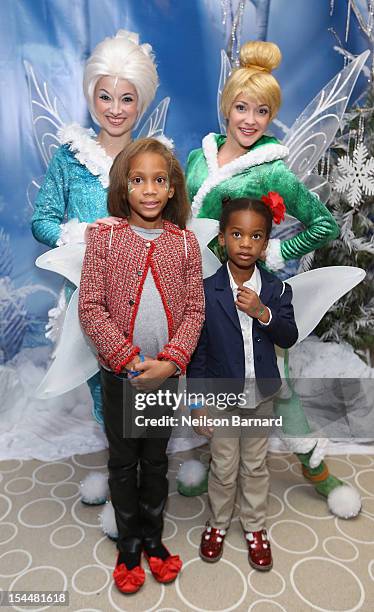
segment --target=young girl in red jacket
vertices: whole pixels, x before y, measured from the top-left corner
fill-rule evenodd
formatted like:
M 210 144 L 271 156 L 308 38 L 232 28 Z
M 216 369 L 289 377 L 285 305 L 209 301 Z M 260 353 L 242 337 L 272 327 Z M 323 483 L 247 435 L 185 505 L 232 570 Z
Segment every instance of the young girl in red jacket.
M 154 408 L 154 417 L 172 413 L 169 400 L 162 401 L 161 391 L 177 390 L 178 375 L 184 372 L 198 341 L 204 318 L 204 299 L 200 250 L 194 234 L 185 229 L 190 210 L 181 167 L 169 149 L 156 139 L 143 139 L 134 142 L 118 155 L 111 169 L 108 202 L 109 214 L 124 219 L 118 224 L 110 227 L 103 225 L 91 231 L 83 266 L 80 288 L 79 313 L 82 328 L 96 347 L 101 365 L 101 372 L 105 429 L 109 445 L 109 484 L 119 533 L 117 562 L 113 575 L 116 586 L 124 593 L 134 593 L 144 584 L 145 574 L 141 564 L 141 554 L 143 550 L 154 578 L 162 583 L 174 581 L 182 566 L 179 556 L 170 554 L 162 543 L 163 513 L 168 494 L 166 446 L 171 433 L 170 426 L 141 428 L 135 426 L 139 418 L 147 414 L 138 410 L 144 408 L 148 392 L 156 390 L 158 404 Z

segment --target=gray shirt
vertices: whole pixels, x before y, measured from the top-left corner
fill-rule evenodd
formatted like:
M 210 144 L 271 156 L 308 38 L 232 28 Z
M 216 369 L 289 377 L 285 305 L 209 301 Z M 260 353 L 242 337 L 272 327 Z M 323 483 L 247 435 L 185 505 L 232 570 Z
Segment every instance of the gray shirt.
M 133 345 L 140 347 L 141 354 L 154 358 L 163 348 L 168 341 L 168 329 L 167 318 L 160 294 L 157 288 L 150 268 L 149 268 L 143 287 L 138 310 L 135 321 L 133 335 Z M 134 231 L 143 238 L 149 241 L 156 239 L 162 234 L 163 229 L 146 229 L 135 226 L 131 226 Z

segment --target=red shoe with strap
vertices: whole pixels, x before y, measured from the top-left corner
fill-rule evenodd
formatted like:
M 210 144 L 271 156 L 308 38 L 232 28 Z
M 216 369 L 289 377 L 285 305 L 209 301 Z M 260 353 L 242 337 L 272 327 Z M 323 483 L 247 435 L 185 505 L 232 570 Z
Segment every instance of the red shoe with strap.
M 262 571 L 268 571 L 273 567 L 273 563 L 271 549 L 266 530 L 262 528 L 262 530 L 250 532 L 245 532 L 245 537 L 248 547 L 249 552 L 248 557 L 249 564 L 255 569 Z
M 213 563 L 219 561 L 222 555 L 223 551 L 224 539 L 226 534 L 226 530 L 222 529 L 217 529 L 210 526 L 209 522 L 207 522 L 206 527 L 202 535 L 200 547 L 199 552 L 201 559 L 207 562 Z
M 152 556 L 148 556 L 144 550 L 144 555 L 149 565 L 152 574 L 155 579 L 160 583 L 164 584 L 173 582 L 175 580 L 181 569 L 183 564 L 181 559 L 180 559 L 179 555 L 170 555 L 165 559 L 161 559 L 160 557 Z
M 145 573 L 141 566 L 139 565 L 130 570 L 127 568 L 125 563 L 121 563 L 121 564 L 117 564 L 113 572 L 113 577 L 115 584 L 119 591 L 123 593 L 128 594 L 136 593 L 141 587 L 145 581 Z M 118 557 L 116 562 L 118 563 Z

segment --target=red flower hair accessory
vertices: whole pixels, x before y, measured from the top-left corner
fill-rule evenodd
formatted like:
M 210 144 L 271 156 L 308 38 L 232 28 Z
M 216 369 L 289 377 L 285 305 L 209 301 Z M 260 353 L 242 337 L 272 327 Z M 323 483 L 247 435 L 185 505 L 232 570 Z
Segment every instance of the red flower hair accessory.
M 275 192 L 268 192 L 267 196 L 263 195 L 261 198 L 261 200 L 264 204 L 270 208 L 273 218 L 274 223 L 278 224 L 285 219 L 285 215 L 286 209 L 283 198 L 279 193 Z

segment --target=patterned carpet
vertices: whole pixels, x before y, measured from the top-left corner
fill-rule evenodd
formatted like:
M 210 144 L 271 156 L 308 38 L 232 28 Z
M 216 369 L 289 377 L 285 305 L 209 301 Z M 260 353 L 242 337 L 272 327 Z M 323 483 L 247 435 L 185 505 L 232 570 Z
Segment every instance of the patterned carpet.
M 82 505 L 79 499 L 79 483 L 92 467 L 105 471 L 106 451 L 49 463 L 13 460 L 0 462 L 0 590 L 68 590 L 70 599 L 68 609 L 78 612 L 124 610 L 128 611 L 189 612 L 193 610 L 205 612 L 237 611 L 242 612 L 305 612 L 315 610 L 330 612 L 374 612 L 374 457 L 365 455 L 346 455 L 329 459 L 328 463 L 335 474 L 358 487 L 363 497 L 363 512 L 358 518 L 346 522 L 329 514 L 325 503 L 302 478 L 299 465 L 292 455 L 270 453 L 271 487 L 268 524 L 274 557 L 274 568 L 270 573 L 262 574 L 251 569 L 247 561 L 246 547 L 237 517 L 233 522 L 227 538 L 222 561 L 213 565 L 203 563 L 198 556 L 200 533 L 209 514 L 206 495 L 195 498 L 183 498 L 176 491 L 175 475 L 184 458 L 193 457 L 208 461 L 208 451 L 204 448 L 170 457 L 170 494 L 165 523 L 165 542 L 172 552 L 178 552 L 184 561 L 184 569 L 176 582 L 165 587 L 156 583 L 148 571 L 145 585 L 137 595 L 124 597 L 113 586 L 111 575 L 116 554 L 114 543 L 102 535 L 98 526 L 99 509 Z M 5 608 L 10 610 L 47 609 L 40 606 Z

